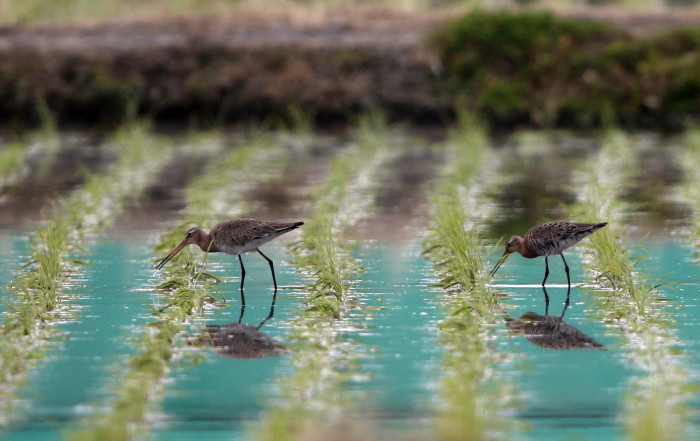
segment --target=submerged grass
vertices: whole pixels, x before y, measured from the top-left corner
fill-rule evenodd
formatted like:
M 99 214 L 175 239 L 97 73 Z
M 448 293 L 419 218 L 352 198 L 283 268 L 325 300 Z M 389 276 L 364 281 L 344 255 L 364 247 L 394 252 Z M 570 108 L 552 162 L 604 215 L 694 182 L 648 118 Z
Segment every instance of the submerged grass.
M 598 275 L 597 280 L 607 291 L 595 291 L 602 305 L 598 310 L 605 320 L 618 326 L 621 331 L 629 362 L 642 372 L 632 380 L 625 404 L 624 421 L 629 439 L 636 441 L 685 439 L 687 431 L 689 388 L 687 372 L 676 348 L 678 342 L 672 330 L 665 304 L 657 288 L 662 282 L 644 273 L 640 267 L 643 260 L 631 257 L 624 240 L 623 218 L 627 208 L 619 199 L 630 168 L 630 139 L 620 131 L 612 131 L 607 134 L 600 152 L 589 164 L 584 173 L 585 185 L 580 193 L 580 200 L 576 209 L 583 222 L 609 221 L 609 225 L 590 237 L 590 268 Z
M 151 147 L 144 126 L 138 124 L 123 128 L 114 138 L 115 147 L 120 154 L 118 160 L 104 173 L 90 175 L 83 186 L 55 203 L 52 217 L 29 238 L 34 243 L 28 263 L 7 288 L 13 297 L 8 302 L 6 314 L 0 332 L 3 337 L 0 342 L 0 392 L 3 404 L 1 421 L 5 422 L 9 420 L 16 387 L 26 378 L 26 372 L 33 363 L 43 355 L 47 342 L 55 332 L 52 327 L 55 321 L 66 316 L 72 310 L 65 301 L 71 297 L 65 292 L 73 276 L 80 272 L 75 255 L 80 254 L 85 235 L 93 234 L 108 225 L 121 208 L 125 198 L 139 193 L 168 156 L 169 152 Z
M 328 176 L 313 189 L 313 215 L 305 220 L 299 241 L 290 245 L 291 252 L 296 255 L 294 262 L 307 280 L 306 311 L 292 322 L 292 332 L 290 338 L 295 344 L 291 360 L 293 373 L 279 381 L 279 396 L 270 405 L 254 434 L 256 439 L 281 441 L 306 439 L 326 430 L 344 430 L 352 426 L 345 411 L 357 404 L 351 393 L 343 387 L 344 383 L 358 377 L 356 362 L 363 352 L 363 348 L 349 340 L 343 334 L 362 325 L 362 320 L 365 316 L 359 308 L 360 294 L 352 292 L 352 286 L 361 273 L 360 263 L 349 255 L 353 244 L 342 237 L 345 232 L 366 216 L 372 205 L 376 175 L 389 156 L 389 132 L 383 119 L 377 116 L 369 116 L 360 121 L 355 141 L 331 162 Z
M 509 423 L 505 415 L 513 409 L 512 396 L 506 383 L 495 378 L 492 366 L 501 360 L 494 346 L 494 326 L 500 321 L 503 311 L 494 291 L 487 287 L 488 276 L 485 272 L 481 252 L 483 244 L 479 239 L 479 219 L 484 213 L 479 179 L 487 161 L 488 143 L 484 128 L 471 116 L 463 114 L 452 131 L 446 145 L 447 164 L 432 193 L 433 218 L 423 245 L 425 255 L 432 261 L 441 287 L 445 290 L 444 299 L 445 317 L 439 326 L 440 341 L 445 348 L 443 363 L 444 373 L 440 385 L 441 403 L 434 424 L 440 440 L 481 440 L 497 438 Z
M 170 369 L 171 363 L 182 355 L 182 342 L 178 337 L 192 321 L 202 315 L 205 304 L 216 302 L 216 284 L 221 280 L 204 269 L 204 263 L 197 264 L 192 253 L 184 250 L 160 274 L 161 278 L 156 288 L 163 296 L 166 306 L 154 312 L 155 320 L 144 326 L 139 336 L 132 341 L 136 352 L 129 357 L 120 374 L 119 386 L 114 390 L 111 404 L 84 422 L 83 427 L 69 432 L 66 437 L 71 440 L 129 440 L 146 434 L 149 427 L 148 412 L 154 408 L 162 395 L 163 381 Z M 211 166 L 197 179 L 191 182 L 185 190 L 186 208 L 179 219 L 160 238 L 154 247 L 155 254 L 160 255 L 174 248 L 181 240 L 189 226 L 196 224 L 204 227 L 245 210 L 247 203 L 243 195 L 255 185 L 273 174 L 275 169 L 283 167 L 291 155 L 282 147 L 273 147 L 273 136 L 253 135 Z M 222 143 L 217 137 L 200 141 Z M 265 164 L 274 164 L 272 170 L 267 170 Z

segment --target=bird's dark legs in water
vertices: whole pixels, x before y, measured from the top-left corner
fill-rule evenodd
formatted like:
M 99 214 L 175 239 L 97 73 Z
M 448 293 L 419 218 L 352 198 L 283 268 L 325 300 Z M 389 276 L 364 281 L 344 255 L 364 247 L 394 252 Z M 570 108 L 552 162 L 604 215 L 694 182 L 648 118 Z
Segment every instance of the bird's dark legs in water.
M 570 281 L 570 276 L 569 267 L 562 253 L 560 256 L 561 256 L 565 266 L 565 270 L 567 277 L 567 281 L 569 288 L 571 284 Z M 568 295 L 567 298 L 568 300 Z
M 271 270 L 273 281 L 275 294 L 277 291 L 277 286 L 275 274 L 274 269 L 273 261 L 270 259 L 258 249 L 259 254 L 267 260 L 269 264 Z
M 244 316 L 245 308 L 245 304 L 243 303 L 242 302 L 241 306 L 239 318 L 238 323 L 241 324 L 243 316 Z
M 567 294 L 565 302 L 563 311 L 562 312 L 561 317 L 563 317 L 565 312 L 567 309 L 569 305 L 570 301 L 570 294 L 571 288 L 570 284 L 567 288 Z
M 570 285 L 567 289 L 567 293 L 565 302 L 564 303 L 564 307 L 562 311 L 561 317 L 563 317 L 570 303 L 570 293 L 571 289 Z M 545 286 L 542 286 L 543 291 L 545 299 L 545 316 L 548 316 L 549 298 L 547 291 Z
M 263 326 L 263 324 L 273 317 L 274 313 L 276 299 L 277 291 L 274 291 L 274 292 L 271 305 L 269 315 L 257 326 L 257 330 L 258 329 Z
M 241 299 L 243 307 L 245 307 L 244 286 L 245 275 L 246 273 L 242 259 L 241 255 L 239 254 L 238 256 L 241 268 L 241 278 L 240 289 Z
M 269 313 L 267 317 L 260 322 L 256 328 L 257 330 L 261 327 L 269 320 L 273 317 L 275 308 L 276 298 L 277 292 L 275 291 L 273 295 Z M 244 315 L 245 310 L 245 306 L 243 303 L 241 306 L 239 318 L 238 323 L 240 324 L 242 323 L 242 319 Z
M 549 274 L 548 262 L 548 258 L 549 257 L 545 256 L 545 274 L 542 283 L 543 288 L 544 286 Z

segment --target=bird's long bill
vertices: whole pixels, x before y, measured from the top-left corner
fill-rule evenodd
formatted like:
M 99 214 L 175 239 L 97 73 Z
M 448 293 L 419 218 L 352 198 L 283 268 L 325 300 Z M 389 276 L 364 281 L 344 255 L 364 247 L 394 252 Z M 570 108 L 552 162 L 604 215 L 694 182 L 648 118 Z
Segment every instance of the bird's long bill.
M 497 262 L 492 270 L 490 271 L 489 275 L 492 276 L 494 275 L 503 263 L 506 260 L 510 253 L 506 252 L 500 257 L 500 258 Z
M 158 270 L 162 269 L 164 265 L 174 257 L 179 252 L 187 245 L 184 241 L 180 244 L 172 251 L 162 260 L 160 262 L 156 267 L 157 271 Z

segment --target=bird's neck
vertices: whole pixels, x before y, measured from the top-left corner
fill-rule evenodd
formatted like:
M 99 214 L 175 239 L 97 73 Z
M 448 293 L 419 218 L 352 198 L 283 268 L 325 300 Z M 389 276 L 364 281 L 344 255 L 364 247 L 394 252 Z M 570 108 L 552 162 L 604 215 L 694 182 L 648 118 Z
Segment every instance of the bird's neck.
M 522 241 L 519 246 L 517 251 L 524 257 L 527 258 L 533 258 L 538 257 L 538 254 L 534 252 L 529 248 L 526 245 L 524 241 Z
M 196 244 L 200 249 L 206 252 L 219 252 L 220 250 L 213 241 L 209 234 L 203 231 L 199 235 L 197 239 Z

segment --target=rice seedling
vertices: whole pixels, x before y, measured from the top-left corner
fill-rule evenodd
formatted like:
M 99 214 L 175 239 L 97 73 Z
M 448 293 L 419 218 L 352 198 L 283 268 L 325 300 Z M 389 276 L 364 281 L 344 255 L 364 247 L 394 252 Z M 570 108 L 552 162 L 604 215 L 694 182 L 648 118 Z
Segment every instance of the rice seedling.
M 12 142 L 7 143 L 0 152 L 0 193 L 17 185 L 29 176 L 32 171 L 28 161 L 36 161 L 37 179 L 41 180 L 45 177 L 54 161 L 56 155 L 61 146 L 56 130 L 55 123 L 52 116 L 45 105 L 39 105 L 42 123 L 38 129 L 18 138 Z
M 49 220 L 32 235 L 33 249 L 25 270 L 19 272 L 15 280 L 7 287 L 12 296 L 7 306 L 7 312 L 0 331 L 3 336 L 0 357 L 0 389 L 3 403 L 10 407 L 14 401 L 14 392 L 24 379 L 27 371 L 43 354 L 51 335 L 57 334 L 52 324 L 71 311 L 70 301 L 72 297 L 65 291 L 71 279 L 81 273 L 76 258 L 82 251 L 83 239 L 86 234 L 93 234 L 108 225 L 121 208 L 124 200 L 130 195 L 138 194 L 168 157 L 168 151 L 157 150 L 147 145 L 145 127 L 127 127 L 115 139 L 115 144 L 122 153 L 119 158 L 105 173 L 90 175 L 83 186 L 54 203 L 53 218 Z
M 148 432 L 148 411 L 156 407 L 162 394 L 163 383 L 175 358 L 181 358 L 183 341 L 177 337 L 205 312 L 204 305 L 215 302 L 219 278 L 204 270 L 204 263 L 197 263 L 191 253 L 183 252 L 173 259 L 173 263 L 160 272 L 161 279 L 155 288 L 163 297 L 166 306 L 154 311 L 155 320 L 144 327 L 133 341 L 135 352 L 127 361 L 120 373 L 119 387 L 112 391 L 112 399 L 106 410 L 93 414 L 80 427 L 66 433 L 69 440 L 129 440 Z M 289 152 L 282 147 L 274 147 L 271 136 L 253 135 L 251 139 L 236 147 L 225 157 L 217 161 L 198 178 L 191 182 L 185 190 L 186 207 L 180 219 L 165 232 L 154 246 L 155 255 L 160 255 L 179 243 L 184 233 L 191 224 L 207 226 L 224 217 L 232 217 L 231 212 L 243 212 L 248 202 L 242 197 L 250 188 L 271 176 L 289 160 Z M 266 170 L 265 164 L 273 164 L 272 168 Z
M 661 301 L 660 280 L 645 274 L 641 265 L 644 259 L 631 257 L 624 240 L 623 218 L 626 207 L 618 198 L 626 180 L 625 174 L 630 168 L 630 141 L 622 132 L 614 131 L 607 134 L 600 152 L 587 166 L 583 179 L 585 184 L 575 211 L 586 221 L 605 219 L 611 223 L 590 239 L 589 266 L 597 276 L 596 280 L 607 290 L 595 292 L 602 307 L 595 309 L 607 321 L 618 326 L 623 338 L 628 360 L 640 371 L 639 376 L 631 381 L 625 403 L 624 419 L 628 438 L 632 440 L 668 440 L 683 439 L 687 433 L 689 388 L 687 381 L 687 370 L 676 348 L 676 341 L 666 310 L 668 304 Z
M 355 278 L 348 276 L 357 270 L 348 255 L 351 246 L 340 238 L 345 231 L 359 222 L 362 216 L 366 216 L 372 205 L 374 177 L 378 172 L 380 165 L 385 162 L 391 153 L 387 150 L 389 134 L 385 122 L 379 116 L 371 115 L 360 120 L 358 127 L 356 144 L 348 148 L 344 154 L 332 161 L 327 178 L 312 191 L 312 197 L 315 202 L 313 209 L 313 217 L 305 220 L 306 224 L 298 242 L 291 244 L 290 249 L 297 257 L 296 263 L 314 276 L 312 290 L 323 296 L 331 295 L 335 297 L 336 307 L 330 309 L 337 312 L 349 287 L 349 282 Z
M 697 191 L 700 186 L 700 175 L 696 172 L 700 166 L 700 128 L 693 128 L 686 131 L 683 137 L 682 148 L 678 162 L 683 168 L 685 172 L 685 178 L 681 188 L 682 198 L 692 209 L 692 215 L 690 229 L 690 234 L 696 249 L 700 249 L 700 192 Z
M 441 404 L 434 424 L 440 440 L 475 440 L 490 439 L 511 423 L 505 417 L 513 408 L 513 395 L 505 381 L 498 381 L 492 368 L 501 358 L 494 346 L 494 325 L 500 321 L 503 311 L 494 291 L 486 286 L 487 280 L 481 255 L 482 244 L 478 237 L 479 219 L 481 215 L 483 183 L 479 182 L 488 159 L 488 143 L 484 129 L 469 114 L 462 114 L 456 127 L 451 131 L 446 147 L 447 164 L 432 193 L 433 213 L 432 221 L 423 245 L 425 256 L 432 261 L 439 280 L 438 284 L 445 292 L 443 302 L 446 317 L 439 325 L 440 342 L 446 348 L 442 365 L 445 373 L 440 384 Z
M 6 144 L 0 152 L 0 174 L 3 178 L 3 181 L 16 169 L 21 165 L 22 157 L 26 144 L 19 142 L 11 142 Z
M 292 332 L 289 338 L 295 345 L 290 362 L 293 372 L 290 376 L 281 379 L 278 384 L 279 396 L 273 400 L 253 435 L 259 440 L 288 440 L 303 439 L 320 429 L 346 427 L 349 422 L 346 411 L 356 405 L 352 393 L 342 387 L 345 383 L 361 375 L 356 370 L 357 360 L 365 350 L 342 334 L 362 326 L 364 315 L 357 305 L 362 295 L 352 291 L 352 285 L 360 275 L 361 269 L 360 263 L 349 255 L 353 245 L 341 236 L 368 214 L 373 202 L 375 177 L 381 166 L 393 154 L 388 149 L 389 133 L 384 120 L 375 115 L 360 119 L 355 142 L 331 162 L 327 178 L 313 189 L 313 215 L 306 219 L 300 240 L 290 245 L 291 252 L 296 255 L 294 262 L 307 280 L 305 303 L 306 311 L 291 323 Z

